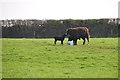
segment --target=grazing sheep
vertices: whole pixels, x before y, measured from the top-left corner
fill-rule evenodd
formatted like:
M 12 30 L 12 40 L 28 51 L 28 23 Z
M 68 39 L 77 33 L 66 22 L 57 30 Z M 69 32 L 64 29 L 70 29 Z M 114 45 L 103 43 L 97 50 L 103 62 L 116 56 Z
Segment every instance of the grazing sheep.
M 61 43 L 62 45 L 66 35 L 64 34 L 63 36 L 59 37 L 54 37 L 55 41 L 54 42 L 55 45 L 57 41 L 61 41 Z

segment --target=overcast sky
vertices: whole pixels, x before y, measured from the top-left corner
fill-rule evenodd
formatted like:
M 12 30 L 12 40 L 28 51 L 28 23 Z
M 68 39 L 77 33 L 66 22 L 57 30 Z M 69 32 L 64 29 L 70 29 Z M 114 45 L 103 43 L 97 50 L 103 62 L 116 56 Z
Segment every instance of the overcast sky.
M 118 3 L 120 0 L 0 0 L 0 19 L 90 19 L 107 18 L 117 18 L 118 16 Z

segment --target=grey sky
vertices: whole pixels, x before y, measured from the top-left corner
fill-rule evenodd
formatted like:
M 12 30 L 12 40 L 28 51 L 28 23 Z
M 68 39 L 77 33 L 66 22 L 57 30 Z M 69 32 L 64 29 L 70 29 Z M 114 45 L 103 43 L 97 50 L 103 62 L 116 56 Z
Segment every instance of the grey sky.
M 118 4 L 119 0 L 1 0 L 0 3 L 0 19 L 70 19 L 68 18 L 75 19 L 88 19 L 105 18 L 117 18 L 118 16 Z

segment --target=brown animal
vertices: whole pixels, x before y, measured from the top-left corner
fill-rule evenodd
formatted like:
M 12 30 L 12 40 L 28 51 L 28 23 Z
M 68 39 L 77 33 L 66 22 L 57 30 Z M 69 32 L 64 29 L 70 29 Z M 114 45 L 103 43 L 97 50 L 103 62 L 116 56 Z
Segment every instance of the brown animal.
M 88 28 L 86 27 L 77 27 L 75 28 L 71 28 L 67 29 L 67 35 L 69 35 L 69 37 L 68 41 L 72 41 L 73 39 L 73 44 L 76 45 L 77 45 L 77 39 L 83 38 L 82 39 L 84 40 L 83 45 L 85 44 L 85 39 L 86 37 L 89 45 L 89 37 L 90 37 Z

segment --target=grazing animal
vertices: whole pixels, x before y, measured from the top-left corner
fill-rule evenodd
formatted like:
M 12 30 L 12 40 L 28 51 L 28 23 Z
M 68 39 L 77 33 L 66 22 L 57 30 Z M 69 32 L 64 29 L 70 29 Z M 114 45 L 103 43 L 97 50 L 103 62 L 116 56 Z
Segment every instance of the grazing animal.
M 66 35 L 64 34 L 63 36 L 59 37 L 54 37 L 55 41 L 54 42 L 55 45 L 57 41 L 61 41 L 61 43 L 62 45 Z
M 83 45 L 85 44 L 85 39 L 86 37 L 89 45 L 89 37 L 90 37 L 88 28 L 86 27 L 77 27 L 75 28 L 71 28 L 67 29 L 67 35 L 69 35 L 68 41 L 72 41 L 73 39 L 73 44 L 76 45 L 77 45 L 77 39 L 81 40 L 79 39 L 81 38 L 84 40 Z

